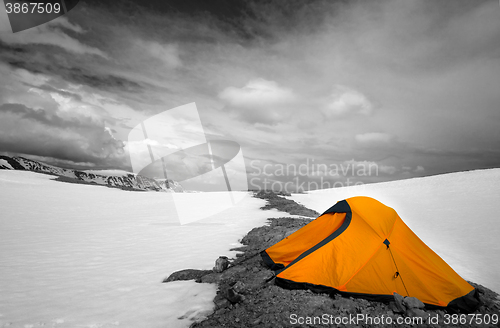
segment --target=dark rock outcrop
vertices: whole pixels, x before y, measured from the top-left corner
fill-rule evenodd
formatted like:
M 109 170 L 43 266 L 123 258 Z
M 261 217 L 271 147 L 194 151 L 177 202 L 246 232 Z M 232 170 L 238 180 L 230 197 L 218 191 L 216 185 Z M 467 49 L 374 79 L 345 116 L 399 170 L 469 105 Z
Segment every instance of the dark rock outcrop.
M 211 270 L 202 270 L 190 269 L 186 269 L 184 270 L 176 271 L 162 281 L 165 283 L 168 282 L 184 280 L 193 280 L 193 279 L 197 280 L 201 278 L 206 275 L 213 273 L 213 271 Z
M 302 205 L 295 202 L 295 201 L 284 198 L 283 196 L 289 196 L 289 194 L 283 193 L 276 193 L 269 191 L 258 191 L 254 196 L 254 197 L 263 199 L 267 200 L 267 204 L 260 209 L 267 210 L 274 208 L 286 212 L 290 213 L 292 215 L 297 215 L 316 218 L 320 214 L 313 210 L 309 209 Z
M 224 256 L 220 256 L 215 262 L 215 267 L 214 265 L 213 271 L 216 273 L 221 273 L 228 268 L 229 262 L 229 261 L 228 257 Z

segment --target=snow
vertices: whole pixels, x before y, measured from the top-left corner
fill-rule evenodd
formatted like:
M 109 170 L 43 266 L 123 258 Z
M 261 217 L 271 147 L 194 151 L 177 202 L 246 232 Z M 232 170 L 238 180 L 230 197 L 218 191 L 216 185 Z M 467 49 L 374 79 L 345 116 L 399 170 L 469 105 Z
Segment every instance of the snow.
M 500 244 L 498 240 L 500 233 L 500 221 L 498 220 L 500 211 L 500 169 L 490 169 L 453 173 L 442 175 L 358 186 L 311 191 L 307 194 L 294 194 L 289 198 L 321 213 L 340 200 L 356 196 L 367 196 L 372 197 L 395 209 L 406 224 L 430 247 L 439 255 L 458 273 L 465 279 L 479 283 L 495 291 L 500 293 L 500 281 L 498 277 L 500 270 Z
M 266 202 L 252 197 L 247 193 L 240 193 L 242 200 L 233 207 L 203 220 L 182 225 L 168 214 L 172 207 L 173 198 L 166 193 L 138 192 L 53 181 L 53 176 L 21 171 L 0 171 L 0 314 L 0 327 L 188 327 L 193 320 L 201 318 L 212 310 L 216 287 L 210 284 L 197 284 L 192 281 L 161 284 L 162 280 L 172 272 L 187 268 L 211 269 L 219 255 L 236 256 L 228 249 L 239 246 L 238 241 L 253 227 L 263 225 L 268 217 L 287 215 L 283 212 L 258 210 Z M 192 194 L 198 201 L 191 206 L 199 209 L 210 208 L 214 201 L 209 194 L 203 199 L 197 194 Z
M 12 170 L 14 169 L 6 160 L 2 159 L 0 159 L 0 167 L 3 166 L 7 168 Z
M 258 210 L 265 202 L 241 192 L 243 199 L 235 206 L 202 220 L 181 225 L 170 212 L 175 199 L 166 193 L 138 192 L 53 181 L 53 176 L 29 172 L 0 170 L 0 327 L 186 327 L 212 310 L 216 286 L 185 281 L 162 284 L 163 279 L 174 271 L 187 268 L 210 269 L 219 255 L 235 256 L 229 249 L 240 244 L 236 241 L 254 227 L 262 225 L 267 217 L 290 216 L 282 212 Z M 500 232 L 498 220 L 500 192 L 500 169 L 492 169 L 328 190 L 293 195 L 291 198 L 321 213 L 339 200 L 358 195 L 371 196 L 394 208 L 415 233 L 464 277 L 500 292 L 500 283 L 497 279 L 500 268 L 500 247 L 496 239 Z M 213 210 L 219 194 L 182 194 L 181 204 L 193 196 L 193 208 L 199 213 Z

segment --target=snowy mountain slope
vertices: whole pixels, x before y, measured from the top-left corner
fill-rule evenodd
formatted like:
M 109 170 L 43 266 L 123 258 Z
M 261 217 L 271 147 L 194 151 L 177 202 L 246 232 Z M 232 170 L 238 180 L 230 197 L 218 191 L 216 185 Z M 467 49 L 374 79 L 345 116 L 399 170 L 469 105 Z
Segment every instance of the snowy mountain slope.
M 67 169 L 61 168 L 47 164 L 32 160 L 22 157 L 12 157 L 11 160 L 16 161 L 24 170 L 47 173 L 70 178 L 77 178 L 75 171 Z M 1 156 L 4 157 L 6 156 Z
M 0 169 L 19 170 L 24 170 L 36 172 L 40 172 L 59 176 L 61 181 L 72 182 L 76 182 L 103 185 L 118 188 L 136 190 L 147 190 L 171 192 L 183 192 L 182 186 L 177 182 L 170 180 L 167 187 L 165 179 L 161 180 L 152 179 L 147 177 L 124 171 L 118 170 L 83 170 L 74 170 L 61 168 L 22 157 L 16 157 L 0 156 Z
M 489 169 L 454 173 L 418 178 L 358 186 L 311 191 L 307 194 L 294 194 L 290 198 L 310 208 L 322 213 L 338 201 L 355 196 L 367 196 L 372 197 L 395 209 L 406 224 L 430 247 L 464 278 L 482 284 L 500 293 L 500 282 L 498 278 L 500 271 L 500 243 L 497 239 L 500 235 L 500 169 Z
M 169 179 L 155 179 L 159 184 L 162 188 L 167 189 L 171 189 L 176 192 L 184 192 L 184 190 L 180 183 L 179 183 L 176 181 Z

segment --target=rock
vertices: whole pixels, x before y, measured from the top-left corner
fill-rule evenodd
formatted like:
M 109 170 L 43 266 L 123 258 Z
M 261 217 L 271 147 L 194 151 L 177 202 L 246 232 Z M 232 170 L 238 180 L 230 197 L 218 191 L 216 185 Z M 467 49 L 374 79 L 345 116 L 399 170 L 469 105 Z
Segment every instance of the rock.
M 248 246 L 246 245 L 243 246 L 229 249 L 231 250 L 229 251 L 235 251 L 246 252 L 248 248 Z
M 201 278 L 196 280 L 196 282 L 200 283 L 219 283 L 221 280 L 221 276 L 223 276 L 219 273 L 212 272 L 212 273 L 202 276 Z
M 236 292 L 231 288 L 230 287 L 227 291 L 227 299 L 233 304 L 235 304 L 241 302 L 243 299 L 242 295 L 241 295 Z
M 356 311 L 357 302 L 350 298 L 339 297 L 335 297 L 335 299 L 333 302 L 333 307 L 344 313 L 355 313 Z M 311 302 L 319 301 L 320 303 L 316 304 L 317 307 L 319 307 L 321 302 L 323 302 L 323 300 L 315 297 L 315 301 L 308 301 Z
M 419 300 L 418 298 L 412 297 L 405 297 L 403 301 L 407 309 L 409 309 L 416 308 L 421 309 L 425 307 L 424 303 Z
M 436 314 L 438 318 L 444 318 L 445 314 L 446 314 L 445 312 L 441 310 L 437 310 L 435 313 L 435 316 Z
M 162 281 L 163 283 L 182 280 L 191 280 L 196 279 L 196 280 L 200 279 L 205 275 L 213 273 L 213 271 L 211 270 L 204 270 L 188 269 L 184 269 L 186 270 L 181 270 L 173 273 Z
M 267 285 L 268 286 L 272 285 L 272 283 L 269 279 L 274 277 L 273 273 L 269 271 L 258 271 L 260 272 L 248 274 L 246 277 L 238 279 L 239 282 L 240 281 L 244 278 L 245 284 L 245 288 L 247 291 L 251 291 L 260 289 Z
M 275 276 L 276 275 L 272 272 L 266 272 L 262 278 L 263 281 L 264 279 L 264 282 L 268 282 L 272 280 Z
M 213 315 L 220 316 L 226 313 L 227 311 L 227 309 L 226 308 L 222 308 L 217 310 L 213 313 L 215 314 Z M 229 304 L 229 300 L 228 302 L 226 298 L 226 300 Z
M 214 303 L 217 309 L 223 309 L 229 306 L 230 304 L 229 300 L 227 298 L 217 295 L 214 299 Z
M 244 283 L 240 281 L 237 281 L 232 287 L 232 289 L 236 292 L 240 294 L 245 292 L 246 291 L 246 287 Z
M 216 260 L 215 265 L 215 266 L 213 269 L 214 272 L 220 273 L 227 269 L 229 264 L 229 261 L 227 257 L 225 256 L 221 256 Z
M 412 317 L 420 317 L 426 319 L 428 316 L 428 314 L 424 311 L 418 308 L 411 308 L 407 310 L 406 315 Z
M 309 209 L 300 204 L 298 204 L 292 200 L 287 199 L 273 192 L 265 191 L 259 191 L 254 197 L 268 200 L 267 201 L 267 204 L 260 209 L 267 210 L 275 208 L 279 210 L 287 212 L 293 215 L 298 215 L 310 217 L 316 217 L 320 214 L 318 212 Z
M 260 325 L 262 321 L 261 318 L 258 318 L 252 322 L 253 327 L 254 326 L 258 326 Z
M 395 292 L 393 293 L 394 297 L 394 302 L 396 307 L 396 311 L 394 312 L 400 313 L 404 313 L 406 312 L 406 308 L 404 304 L 404 300 L 403 296 L 399 295 L 399 294 Z
M 237 277 L 238 275 L 246 273 L 247 271 L 246 267 L 242 266 L 233 266 L 231 267 L 222 273 L 222 278 L 223 280 L 234 281 L 234 282 L 238 281 Z

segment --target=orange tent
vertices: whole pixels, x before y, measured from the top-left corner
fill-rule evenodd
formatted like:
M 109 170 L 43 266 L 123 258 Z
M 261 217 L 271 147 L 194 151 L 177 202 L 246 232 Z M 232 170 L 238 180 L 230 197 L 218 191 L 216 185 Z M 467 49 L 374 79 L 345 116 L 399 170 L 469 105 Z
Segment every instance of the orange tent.
M 475 311 L 479 304 L 477 291 L 463 279 L 443 260 L 419 239 L 397 214 L 395 210 L 369 197 L 354 197 L 337 203 L 312 222 L 261 253 L 264 262 L 276 272 L 276 284 L 291 289 L 306 288 L 320 292 L 333 292 L 383 301 L 392 301 L 394 292 L 404 296 L 412 296 L 429 305 L 452 308 L 465 312 Z

